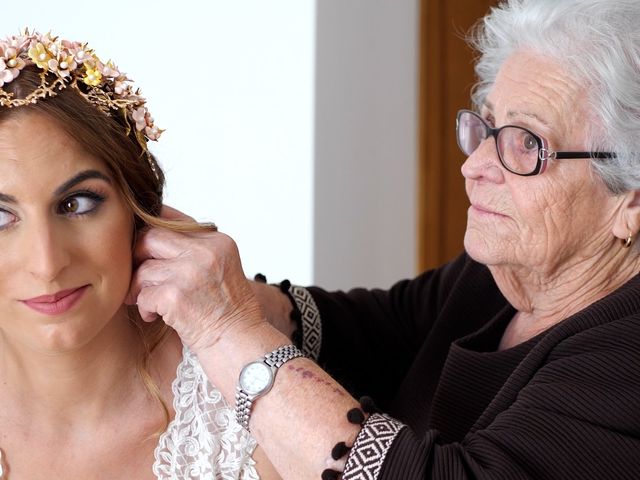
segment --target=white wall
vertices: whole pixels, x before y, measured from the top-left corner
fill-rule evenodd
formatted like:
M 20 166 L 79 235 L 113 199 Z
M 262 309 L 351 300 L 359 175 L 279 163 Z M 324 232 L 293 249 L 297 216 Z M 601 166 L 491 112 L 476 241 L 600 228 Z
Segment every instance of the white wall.
M 314 236 L 314 281 L 321 285 L 337 288 L 388 286 L 397 279 L 414 275 L 416 262 L 416 241 L 417 79 L 418 0 L 319 0 L 317 4 L 316 69 L 316 100 Z

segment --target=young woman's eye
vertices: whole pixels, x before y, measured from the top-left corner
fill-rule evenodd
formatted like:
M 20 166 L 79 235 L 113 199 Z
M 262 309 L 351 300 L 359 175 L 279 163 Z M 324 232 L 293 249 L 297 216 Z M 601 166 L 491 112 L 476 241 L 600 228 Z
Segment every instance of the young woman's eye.
M 8 227 L 17 220 L 15 215 L 9 212 L 4 210 L 0 210 L 0 230 L 4 229 Z
M 60 213 L 73 216 L 87 214 L 92 212 L 104 201 L 104 197 L 90 192 L 84 192 L 86 193 L 81 193 L 68 197 L 61 202 L 58 209 Z

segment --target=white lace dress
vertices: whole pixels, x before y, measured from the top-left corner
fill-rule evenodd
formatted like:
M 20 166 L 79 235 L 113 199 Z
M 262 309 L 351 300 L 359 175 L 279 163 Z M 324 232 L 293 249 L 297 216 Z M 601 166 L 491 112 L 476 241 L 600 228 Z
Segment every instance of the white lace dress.
M 229 406 L 218 389 L 209 382 L 196 356 L 185 348 L 183 352 L 183 358 L 177 370 L 177 375 L 172 385 L 174 400 L 175 417 L 161 437 L 155 452 L 154 473 L 160 480 L 258 480 L 255 464 L 251 456 L 256 446 L 255 440 L 235 420 L 233 408 Z

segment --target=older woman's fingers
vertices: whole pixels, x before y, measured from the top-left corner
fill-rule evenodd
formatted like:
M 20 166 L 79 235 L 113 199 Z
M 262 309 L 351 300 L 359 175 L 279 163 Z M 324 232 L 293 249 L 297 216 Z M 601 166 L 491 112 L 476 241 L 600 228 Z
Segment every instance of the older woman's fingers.
M 218 240 L 223 241 L 228 238 L 226 235 L 211 229 L 199 232 L 189 233 L 177 232 L 161 228 L 152 228 L 139 233 L 133 252 L 134 263 L 138 264 L 149 258 L 172 258 L 184 252 L 186 243 L 197 238 L 202 239 L 209 236 L 211 240 Z M 201 241 L 196 241 L 189 244 L 192 250 L 200 250 L 204 252 L 208 250 L 206 244 Z
M 141 263 L 133 273 L 128 293 L 125 299 L 125 303 L 129 305 L 136 304 L 138 295 L 142 288 L 160 284 L 175 275 L 175 264 L 170 260 L 147 259 Z
M 141 233 L 134 249 L 134 257 L 139 266 L 133 275 L 126 302 L 130 304 L 136 304 L 144 321 L 152 321 L 159 314 L 168 325 L 174 328 L 186 344 L 197 349 L 213 343 L 231 326 L 235 328 L 244 328 L 250 323 L 264 320 L 243 272 L 236 244 L 229 236 L 218 232 L 208 231 L 191 233 L 177 232 L 161 228 L 152 228 Z
M 185 247 L 185 242 L 187 235 L 161 228 L 152 228 L 139 233 L 133 252 L 134 261 L 138 264 L 147 259 L 152 258 L 162 259 L 163 258 L 174 258 L 183 252 Z
M 159 287 L 155 286 L 146 286 L 137 294 L 136 304 L 140 315 L 143 321 L 147 322 L 151 322 L 157 319 L 160 315 L 158 312 L 160 306 L 157 300 Z
M 179 277 L 172 276 L 163 282 L 142 282 L 136 298 L 136 305 L 143 320 L 150 322 L 159 317 L 168 325 L 175 329 L 180 337 L 187 345 L 192 346 L 199 342 L 206 344 L 212 343 L 207 340 L 215 328 L 220 313 L 219 308 L 222 304 L 221 297 L 209 288 L 200 291 L 204 282 L 200 279 L 194 281 L 194 269 L 182 268 Z M 216 289 L 221 288 L 217 283 Z

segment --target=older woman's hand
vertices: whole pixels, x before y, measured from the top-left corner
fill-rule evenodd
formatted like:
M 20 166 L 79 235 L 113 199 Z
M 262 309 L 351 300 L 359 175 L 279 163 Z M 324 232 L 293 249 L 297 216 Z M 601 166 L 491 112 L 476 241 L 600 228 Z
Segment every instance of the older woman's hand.
M 134 251 L 134 259 L 138 266 L 133 276 L 127 302 L 136 304 L 144 321 L 153 321 L 158 314 L 170 326 L 175 329 L 185 344 L 195 351 L 211 347 L 226 332 L 233 330 L 242 331 L 264 322 L 264 316 L 243 272 L 235 242 L 225 234 L 212 231 L 181 233 L 159 228 L 152 228 L 139 234 Z M 183 220 L 187 222 L 194 220 L 173 209 L 164 208 L 163 214 L 166 218 Z

